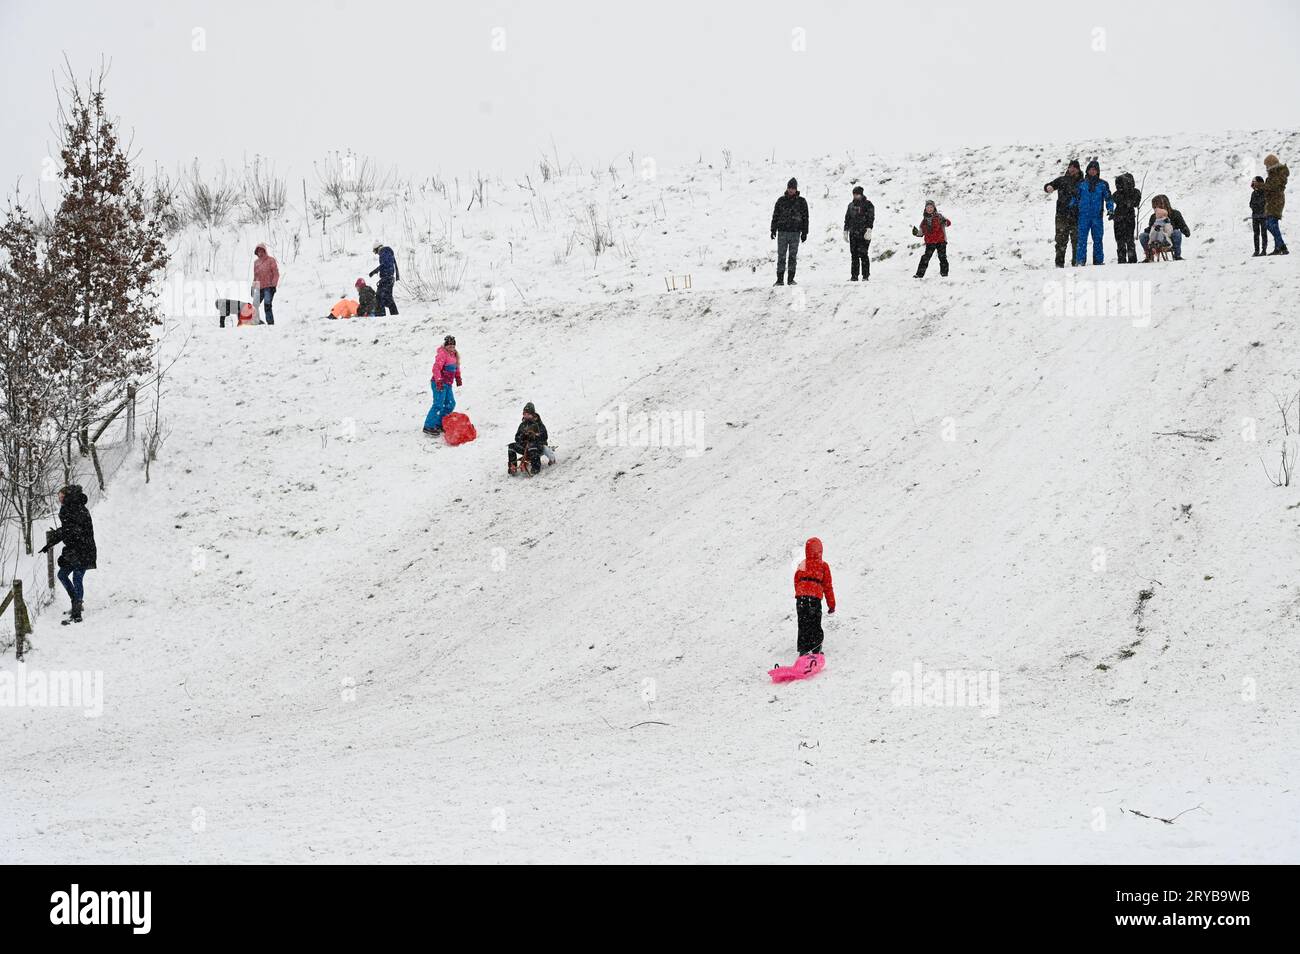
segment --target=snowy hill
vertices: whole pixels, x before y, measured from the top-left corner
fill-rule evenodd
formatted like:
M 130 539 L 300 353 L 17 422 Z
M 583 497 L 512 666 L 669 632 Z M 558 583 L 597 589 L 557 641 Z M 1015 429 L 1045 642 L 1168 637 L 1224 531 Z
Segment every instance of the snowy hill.
M 28 669 L 103 671 L 103 716 L 62 708 L 0 708 L 6 736 L 0 858 L 9 861 L 1130 861 L 1221 862 L 1300 860 L 1296 817 L 1300 487 L 1269 485 L 1285 436 L 1274 398 L 1298 391 L 1293 306 L 1300 284 L 1289 257 L 1251 261 L 1246 158 L 1300 155 L 1300 132 L 1228 134 L 1215 141 L 1121 142 L 670 170 L 616 184 L 587 175 L 488 187 L 486 208 L 429 190 L 293 245 L 294 215 L 269 229 L 284 272 L 275 328 L 229 330 L 197 317 L 163 408 L 174 429 L 149 482 L 125 465 L 94 510 L 101 567 L 87 576 L 87 622 L 64 630 L 49 608 L 38 617 Z M 1040 190 L 1070 156 L 1096 153 L 1108 179 L 1125 168 L 1171 198 L 1193 227 L 1184 263 L 1051 269 L 1051 205 Z M 792 562 L 813 533 L 824 539 L 841 609 L 827 624 L 828 671 L 807 684 L 772 687 L 763 671 L 794 654 Z M 333 323 L 316 318 L 369 264 L 372 235 L 397 245 L 404 274 L 464 273 L 436 304 L 403 300 L 401 317 Z M 421 437 L 434 346 L 450 331 L 461 343 L 465 380 L 457 404 L 476 421 L 479 441 L 454 449 Z M 771 289 L 770 204 L 793 173 L 813 207 L 798 289 Z M 535 401 L 559 447 L 560 466 L 532 480 L 504 477 L 505 449 L 525 400 Z M 179 239 L 180 280 L 241 278 L 254 231 Z M 872 283 L 851 286 L 840 223 L 855 177 L 878 206 Z M 952 277 L 915 282 L 912 226 L 928 196 L 952 219 Z M 927 705 L 903 685 L 920 673 L 978 674 L 995 693 L 972 706 Z M 592 194 L 615 245 L 595 260 L 573 234 Z M 1097 282 L 1137 283 L 1118 315 L 1079 312 Z M 664 292 L 668 274 L 692 274 L 692 291 Z

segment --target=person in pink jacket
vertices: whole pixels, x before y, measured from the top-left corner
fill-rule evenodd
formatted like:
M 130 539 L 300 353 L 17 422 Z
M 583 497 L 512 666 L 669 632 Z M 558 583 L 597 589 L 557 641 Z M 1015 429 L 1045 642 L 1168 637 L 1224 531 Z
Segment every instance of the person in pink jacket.
M 267 325 L 274 325 L 272 303 L 280 276 L 277 260 L 269 255 L 265 243 L 259 243 L 255 249 L 253 293 L 255 302 L 264 308 Z
M 423 429 L 425 434 L 435 436 L 442 433 L 441 425 L 444 416 L 455 409 L 455 399 L 452 385 L 459 387 L 462 383 L 459 356 L 454 336 L 446 335 L 443 346 L 438 350 L 436 359 L 432 369 L 431 386 L 433 393 L 433 403 L 426 417 Z

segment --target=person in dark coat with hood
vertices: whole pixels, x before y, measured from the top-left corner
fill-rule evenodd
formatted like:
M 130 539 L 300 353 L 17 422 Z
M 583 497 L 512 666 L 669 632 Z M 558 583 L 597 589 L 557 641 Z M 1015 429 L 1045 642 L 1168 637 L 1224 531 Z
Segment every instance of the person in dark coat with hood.
M 1085 176 L 1076 189 L 1074 200 L 1078 218 L 1078 243 L 1075 254 L 1075 264 L 1081 266 L 1086 263 L 1089 235 L 1092 239 L 1093 253 L 1092 261 L 1094 265 L 1104 264 L 1103 235 L 1104 231 L 1103 210 L 1113 214 L 1115 207 L 1109 184 L 1100 177 L 1100 166 L 1095 158 L 1087 164 Z
M 865 196 L 863 186 L 854 186 L 853 197 L 847 208 L 844 223 L 844 235 L 850 246 L 851 260 L 851 281 L 858 281 L 861 270 L 862 281 L 869 281 L 870 264 L 868 254 L 874 223 L 874 206 Z
M 355 283 L 358 297 L 358 308 L 357 315 L 365 317 L 374 316 L 377 311 L 377 295 L 375 289 L 368 285 L 364 278 L 358 278 Z
M 1289 254 L 1280 230 L 1280 220 L 1283 214 L 1285 199 L 1285 191 L 1289 174 L 1288 166 L 1283 164 L 1275 154 L 1269 154 L 1264 161 L 1266 172 L 1265 183 L 1261 190 L 1265 193 L 1265 222 L 1267 230 L 1274 240 L 1274 249 L 1271 255 L 1284 255 Z
M 1073 206 L 1075 192 L 1079 182 L 1083 178 L 1078 159 L 1069 161 L 1066 173 L 1044 185 L 1044 192 L 1048 194 L 1055 193 L 1057 197 L 1055 223 L 1055 266 L 1063 269 L 1065 262 L 1065 250 L 1068 243 L 1072 263 L 1076 252 L 1077 234 L 1077 216 Z
M 97 568 L 97 553 L 92 519 L 86 505 L 88 499 L 79 485 L 71 484 L 59 490 L 60 509 L 59 516 L 61 526 L 53 531 L 46 545 L 40 552 L 44 553 L 59 542 L 64 545 L 58 560 L 59 569 L 58 577 L 71 599 L 70 621 L 80 622 L 82 618 L 83 600 L 83 578 L 86 571 Z
M 1133 175 L 1129 173 L 1121 173 L 1116 180 L 1116 190 L 1113 195 L 1115 210 L 1111 215 L 1119 263 L 1137 263 L 1135 239 L 1136 211 L 1141 202 L 1141 192 L 1136 188 Z
M 791 178 L 788 182 L 786 191 L 775 203 L 771 224 L 771 238 L 778 241 L 777 274 L 775 285 L 794 284 L 799 243 L 806 241 L 809 225 L 809 214 L 807 202 L 799 193 L 796 178 Z

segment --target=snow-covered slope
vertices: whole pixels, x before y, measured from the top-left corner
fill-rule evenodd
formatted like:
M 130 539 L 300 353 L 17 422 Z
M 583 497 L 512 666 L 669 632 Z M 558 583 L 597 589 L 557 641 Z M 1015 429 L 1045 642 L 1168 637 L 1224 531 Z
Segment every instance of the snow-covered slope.
M 127 465 L 95 509 L 101 568 L 87 576 L 87 622 L 64 630 L 41 614 L 28 669 L 103 671 L 103 716 L 56 708 L 5 708 L 0 857 L 12 861 L 683 860 L 1297 861 L 1296 778 L 1300 491 L 1266 481 L 1284 437 L 1273 397 L 1297 391 L 1292 260 L 1251 260 L 1244 156 L 1295 155 L 1291 132 L 1230 135 L 1213 142 L 989 149 L 953 155 L 954 182 L 926 184 L 940 156 L 736 168 L 680 171 L 627 183 L 627 254 L 553 261 L 558 234 L 519 222 L 526 189 L 465 218 L 466 288 L 437 304 L 406 303 L 399 319 L 319 321 L 330 300 L 366 265 L 371 234 L 394 235 L 383 220 L 348 226 L 338 256 L 286 255 L 276 329 L 221 330 L 198 320 L 164 410 L 175 427 L 149 484 Z M 1144 192 L 1168 192 L 1194 228 L 1185 263 L 1055 272 L 1042 184 L 1074 152 L 1100 151 L 1105 172 L 1150 170 Z M 841 609 L 828 622 L 828 671 L 807 684 L 771 687 L 763 670 L 793 655 L 792 555 L 812 533 L 824 539 Z M 479 441 L 454 449 L 421 438 L 433 348 L 448 331 L 460 340 L 466 384 L 457 399 L 478 425 Z M 766 217 L 788 174 L 799 175 L 814 212 L 797 289 L 770 289 Z M 524 400 L 535 400 L 559 448 L 561 465 L 533 480 L 504 477 L 504 454 Z M 918 665 L 926 672 L 982 671 L 998 688 L 980 707 L 911 705 L 895 689 Z M 878 206 L 873 282 L 850 286 L 839 222 L 855 174 Z M 909 226 L 930 194 L 953 220 L 951 278 L 916 282 Z M 1139 282 L 1137 305 L 1117 316 L 1058 315 L 1052 307 L 1063 281 Z M 691 439 L 654 447 L 608 423 L 621 406 L 688 424 Z M 548 201 L 574 207 L 589 184 L 560 179 Z M 693 273 L 692 292 L 663 293 L 666 272 Z M 500 248 L 512 216 L 518 229 L 513 268 Z M 489 303 L 484 287 L 527 295 Z M 665 222 L 647 207 L 661 193 Z

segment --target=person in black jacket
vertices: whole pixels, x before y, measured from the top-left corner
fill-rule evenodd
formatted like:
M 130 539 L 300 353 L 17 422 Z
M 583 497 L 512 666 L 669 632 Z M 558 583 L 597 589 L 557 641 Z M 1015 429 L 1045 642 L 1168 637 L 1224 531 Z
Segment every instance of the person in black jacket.
M 1119 263 L 1137 263 L 1137 258 L 1134 237 L 1135 233 L 1136 211 L 1141 202 L 1141 192 L 1136 188 L 1133 174 L 1123 173 L 1116 178 L 1116 190 L 1112 196 L 1115 203 L 1115 210 L 1111 215 L 1117 247 L 1118 259 Z
M 71 484 L 59 490 L 60 509 L 59 516 L 61 526 L 53 531 L 46 545 L 40 552 L 45 553 L 57 543 L 63 543 L 63 549 L 58 560 L 59 569 L 58 577 L 71 599 L 70 622 L 80 622 L 82 618 L 83 600 L 83 579 L 85 571 L 96 568 L 97 552 L 91 516 L 86 506 L 87 498 L 79 485 Z
M 854 186 L 853 197 L 847 208 L 844 223 L 844 235 L 850 246 L 851 258 L 851 281 L 858 281 L 859 270 L 863 281 L 868 281 L 870 268 L 868 253 L 874 224 L 874 205 L 865 196 L 863 186 Z
M 1066 245 L 1068 241 L 1072 263 L 1074 262 L 1078 232 L 1078 216 L 1074 204 L 1074 198 L 1079 184 L 1082 180 L 1083 176 L 1078 160 L 1070 160 L 1065 174 L 1044 185 L 1044 192 L 1050 194 L 1055 192 L 1057 198 L 1055 224 L 1055 263 L 1058 268 L 1064 268 Z
M 1255 176 L 1251 184 L 1252 191 L 1249 202 L 1251 214 L 1254 248 L 1253 257 L 1269 254 L 1267 248 L 1269 235 L 1266 224 L 1266 196 L 1263 189 L 1266 180 L 1261 176 Z
M 809 225 L 809 215 L 807 202 L 799 193 L 796 178 L 791 178 L 788 182 L 786 191 L 775 203 L 771 224 L 771 238 L 778 241 L 777 278 L 775 285 L 794 284 L 797 256 L 800 242 L 806 241 Z
M 508 445 L 508 475 L 515 475 L 518 471 L 517 458 L 521 456 L 525 459 L 525 468 L 533 473 L 540 472 L 543 449 L 549 442 L 547 430 L 531 401 L 524 406 L 521 422 L 517 430 L 514 441 Z

